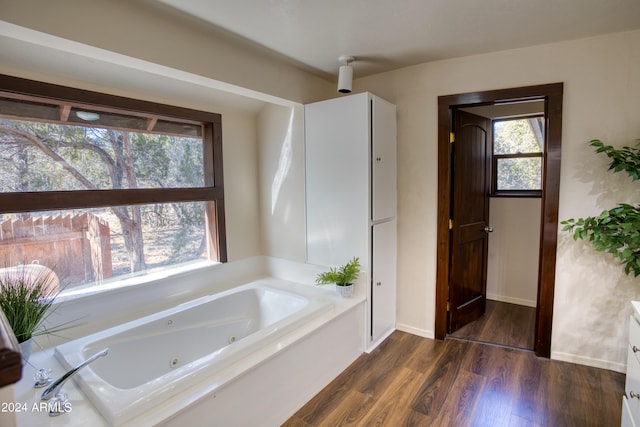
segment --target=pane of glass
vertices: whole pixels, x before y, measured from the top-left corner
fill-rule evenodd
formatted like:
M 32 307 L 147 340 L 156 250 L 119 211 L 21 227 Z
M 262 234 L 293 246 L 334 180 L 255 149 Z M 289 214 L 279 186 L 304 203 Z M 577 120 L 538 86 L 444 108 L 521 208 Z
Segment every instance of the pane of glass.
M 60 116 L 60 110 L 59 106 L 50 104 L 24 101 L 18 101 L 11 99 L 6 99 L 0 98 L 0 115 L 7 116 L 30 119 L 35 118 L 43 120 L 54 121 L 59 120 Z
M 494 154 L 541 153 L 544 146 L 544 117 L 536 117 L 534 118 L 494 121 Z
M 497 159 L 497 177 L 496 190 L 541 190 L 541 171 L 542 159 L 539 157 L 528 157 L 526 158 L 507 158 Z
M 136 132 L 96 127 L 64 125 L 0 118 L 0 192 L 61 191 L 96 189 L 204 187 L 203 143 L 201 138 L 182 136 Z
M 206 202 L 181 203 L 139 205 L 94 209 L 81 209 L 50 212 L 5 214 L 0 217 L 0 269 L 18 265 L 35 263 L 49 268 L 56 273 L 62 286 L 68 291 L 89 286 L 115 282 L 124 278 L 171 268 L 188 263 L 208 260 L 205 215 Z

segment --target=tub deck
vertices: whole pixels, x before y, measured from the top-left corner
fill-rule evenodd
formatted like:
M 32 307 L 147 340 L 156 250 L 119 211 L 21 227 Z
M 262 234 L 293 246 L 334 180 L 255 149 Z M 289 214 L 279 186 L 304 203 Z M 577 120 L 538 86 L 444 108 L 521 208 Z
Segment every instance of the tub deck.
M 306 296 L 301 295 L 295 283 L 272 278 L 259 280 L 226 291 L 203 297 L 170 309 L 90 335 L 56 347 L 54 355 L 66 369 L 71 369 L 104 348 L 109 348 L 109 354 L 84 368 L 73 377 L 75 381 L 111 425 L 120 425 L 162 404 L 173 396 L 202 381 L 202 377 L 213 377 L 219 371 L 252 353 L 262 353 L 262 348 L 332 307 L 332 302 L 325 294 L 305 289 Z
M 345 299 L 335 296 L 332 289 L 314 287 L 271 278 L 270 286 L 292 288 L 302 295 L 319 296 L 331 302 L 328 308 L 322 309 L 301 325 L 290 330 L 283 330 L 280 334 L 257 351 L 250 351 L 215 372 L 202 372 L 194 377 L 183 390 L 172 390 L 162 402 L 154 402 L 143 411 L 134 413 L 129 420 L 123 421 L 121 425 L 142 426 L 180 424 L 194 415 L 203 416 L 198 410 L 206 401 L 205 409 L 225 401 L 222 396 L 234 400 L 266 387 L 268 396 L 255 396 L 268 406 L 253 415 L 263 420 L 273 418 L 275 424 L 282 422 L 362 353 L 364 340 L 363 333 L 363 298 L 359 297 Z M 18 426 L 35 426 L 78 425 L 107 426 L 117 424 L 117 420 L 106 420 L 73 380 L 63 386 L 63 391 L 68 394 L 73 408 L 72 412 L 56 418 L 50 418 L 45 412 L 36 410 L 40 402 L 41 389 L 33 389 L 31 379 L 36 367 L 52 367 L 54 379 L 60 376 L 68 369 L 54 357 L 54 348 L 32 354 L 30 361 L 33 366 L 24 366 L 23 379 L 15 385 L 15 398 L 26 410 L 16 414 Z M 300 389 L 291 384 L 284 384 L 280 379 L 270 384 L 264 379 L 285 375 L 300 360 L 312 368 L 299 375 Z M 317 351 L 318 346 L 330 346 L 338 344 L 341 340 L 345 342 L 344 351 L 338 350 L 335 359 L 328 361 L 324 353 Z M 224 411 L 234 406 L 228 400 L 215 414 L 223 420 L 229 420 L 232 416 L 251 417 L 251 410 L 238 412 L 234 415 Z M 288 408 L 278 403 L 286 393 L 290 393 Z M 349 331 L 347 335 L 341 336 L 344 326 Z M 276 402 L 269 403 L 269 397 L 277 398 Z M 86 350 L 89 355 L 95 348 Z M 283 391 L 278 392 L 278 387 L 284 387 Z M 117 384 L 126 388 L 126 383 Z

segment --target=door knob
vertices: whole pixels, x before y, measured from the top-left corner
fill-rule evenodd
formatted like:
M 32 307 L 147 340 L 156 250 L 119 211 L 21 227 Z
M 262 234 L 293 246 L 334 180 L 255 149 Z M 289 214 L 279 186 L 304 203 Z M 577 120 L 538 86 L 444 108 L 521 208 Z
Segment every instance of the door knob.
M 489 226 L 485 226 L 483 230 L 488 233 L 493 232 L 493 228 Z

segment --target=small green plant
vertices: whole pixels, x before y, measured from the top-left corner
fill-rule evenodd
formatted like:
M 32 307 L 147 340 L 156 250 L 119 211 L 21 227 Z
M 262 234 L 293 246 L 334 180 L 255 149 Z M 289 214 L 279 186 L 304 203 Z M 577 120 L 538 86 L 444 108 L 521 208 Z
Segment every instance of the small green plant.
M 597 251 L 606 252 L 619 259 L 628 276 L 632 271 L 635 277 L 640 276 L 640 210 L 638 205 L 620 204 L 612 209 L 603 211 L 599 216 L 565 220 L 561 222 L 564 226 L 563 231 L 572 232 L 574 240 L 586 240 L 592 243 Z M 593 140 L 589 143 L 595 147 L 597 153 L 605 153 L 611 160 L 609 169 L 615 173 L 625 171 L 636 182 L 640 177 L 640 149 L 626 146 L 619 149 L 605 145 L 600 140 Z
M 48 329 L 42 324 L 52 312 L 51 307 L 60 291 L 55 274 L 50 270 L 44 268 L 40 269 L 30 269 L 27 264 L 15 267 L 10 267 L 0 274 L 0 306 L 19 343 L 26 341 L 35 336 L 54 332 L 58 329 Z
M 334 283 L 338 286 L 347 286 L 352 284 L 354 280 L 356 280 L 360 272 L 360 267 L 359 258 L 355 257 L 346 264 L 338 268 L 332 268 L 327 272 L 319 274 L 316 279 L 316 284 L 321 285 Z

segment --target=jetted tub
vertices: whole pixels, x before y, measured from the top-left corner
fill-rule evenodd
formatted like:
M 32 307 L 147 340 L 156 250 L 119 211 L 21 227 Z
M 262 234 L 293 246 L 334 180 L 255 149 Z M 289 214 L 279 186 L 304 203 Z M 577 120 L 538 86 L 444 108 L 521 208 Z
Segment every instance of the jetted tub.
M 303 286 L 277 279 L 266 278 L 221 293 L 208 296 L 57 346 L 55 355 L 65 368 L 70 369 L 104 348 L 109 347 L 108 355 L 95 361 L 77 373 L 74 380 L 110 424 L 120 425 L 164 402 L 177 394 L 202 381 L 216 381 L 215 374 L 242 358 L 259 351 L 259 349 L 331 308 L 333 303 L 321 293 L 314 297 L 304 296 L 287 289 Z

